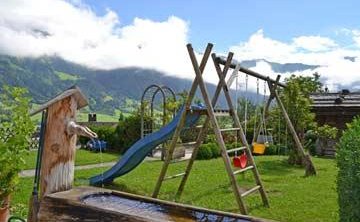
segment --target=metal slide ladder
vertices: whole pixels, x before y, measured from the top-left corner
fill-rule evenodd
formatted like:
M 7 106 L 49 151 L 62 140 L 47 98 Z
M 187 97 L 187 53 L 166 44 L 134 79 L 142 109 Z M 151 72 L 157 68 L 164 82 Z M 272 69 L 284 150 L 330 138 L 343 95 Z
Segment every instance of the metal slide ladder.
M 211 52 L 212 44 L 208 44 L 202 60 L 199 67 L 192 47 L 189 43 L 187 46 L 190 57 L 196 76 L 185 104 L 186 109 L 184 111 L 171 141 L 168 152 L 152 196 L 156 198 L 158 195 L 163 182 L 167 180 L 182 177 L 181 181 L 175 197 L 179 199 L 183 191 L 199 149 L 206 135 L 207 129 L 210 123 L 215 134 L 217 143 L 221 151 L 221 155 L 225 165 L 225 168 L 228 174 L 237 203 L 242 214 L 247 214 L 248 212 L 243 198 L 257 191 L 261 194 L 262 201 L 265 206 L 269 206 L 267 196 L 248 143 L 245 136 L 238 117 L 234 109 L 225 80 L 226 75 L 230 66 L 233 54 L 229 53 L 226 63 L 222 71 L 220 65 L 217 61 L 215 54 L 211 54 L 219 78 L 219 82 L 214 95 L 211 101 L 210 100 L 202 75 Z M 189 108 L 196 92 L 196 89 L 199 87 L 206 106 L 201 112 L 207 116 L 194 143 L 194 148 L 190 159 L 186 168 L 185 172 L 170 176 L 166 176 L 167 170 L 171 161 L 171 157 L 174 150 L 184 124 L 187 112 L 195 112 Z M 241 169 L 233 170 L 229 154 L 237 151 L 245 151 L 248 161 L 247 167 Z M 240 187 L 237 181 L 236 175 L 246 172 L 251 171 L 255 179 L 256 185 L 250 189 L 243 191 Z M 239 137 L 243 146 L 229 150 L 227 150 L 225 144 L 223 136 L 223 132 L 228 132 L 235 131 Z M 218 110 L 214 108 L 220 94 L 221 90 L 223 90 L 229 109 L 227 110 Z M 218 122 L 217 117 L 223 117 L 228 116 L 232 118 L 233 122 L 233 128 L 228 128 L 220 129 Z

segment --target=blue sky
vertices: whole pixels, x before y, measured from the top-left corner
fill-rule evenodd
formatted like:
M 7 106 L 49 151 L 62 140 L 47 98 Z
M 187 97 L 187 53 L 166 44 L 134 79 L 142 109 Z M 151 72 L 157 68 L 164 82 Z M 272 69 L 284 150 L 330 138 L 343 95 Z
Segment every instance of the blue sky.
M 230 46 L 246 40 L 250 35 L 260 29 L 263 29 L 267 36 L 282 41 L 288 42 L 293 38 L 297 36 L 308 35 L 317 35 L 330 37 L 337 40 L 342 44 L 348 44 L 349 39 L 337 36 L 336 32 L 343 28 L 352 29 L 359 28 L 360 14 L 360 1 L 354 1 L 304 0 L 300 1 L 282 0 L 265 0 L 261 1 L 251 0 L 246 0 L 242 1 L 236 0 L 223 1 L 222 5 L 219 1 L 199 0 L 195 1 L 181 0 L 130 0 L 126 1 L 120 0 L 84 0 L 83 2 L 87 4 L 100 15 L 105 13 L 108 8 L 118 13 L 119 19 L 122 25 L 128 25 L 132 23 L 135 17 L 157 21 L 164 21 L 170 16 L 176 16 L 188 22 L 190 28 L 189 37 L 191 42 L 197 46 L 212 42 L 216 43 L 219 48 L 225 50 Z

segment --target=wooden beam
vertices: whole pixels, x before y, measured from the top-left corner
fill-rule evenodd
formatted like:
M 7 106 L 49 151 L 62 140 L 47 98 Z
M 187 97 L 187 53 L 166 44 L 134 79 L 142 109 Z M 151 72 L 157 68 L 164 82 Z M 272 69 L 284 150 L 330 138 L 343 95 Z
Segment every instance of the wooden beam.
M 293 125 L 282 102 L 276 90 L 274 90 L 276 100 L 279 106 L 284 118 L 292 136 L 295 143 L 295 148 L 297 153 L 302 157 L 303 165 L 305 168 L 305 176 L 316 175 L 316 170 L 314 165 L 309 154 L 306 154 L 304 149 L 297 134 Z
M 276 83 L 276 80 L 274 80 L 268 77 L 246 68 L 242 67 L 241 66 L 239 71 L 245 73 L 249 75 L 265 81 L 268 81 L 272 83 Z M 217 56 L 216 55 L 216 59 L 219 64 L 225 65 L 226 61 L 226 60 L 221 57 Z M 231 62 L 230 68 L 235 69 L 237 63 L 233 62 L 232 64 Z M 286 85 L 282 83 L 278 82 L 277 85 L 282 86 L 280 87 L 286 88 Z

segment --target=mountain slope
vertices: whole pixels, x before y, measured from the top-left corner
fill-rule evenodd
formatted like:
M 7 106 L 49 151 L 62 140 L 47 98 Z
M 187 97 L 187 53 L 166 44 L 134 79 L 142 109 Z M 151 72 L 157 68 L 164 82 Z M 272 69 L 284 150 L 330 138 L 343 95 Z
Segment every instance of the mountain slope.
M 33 99 L 33 102 L 38 104 L 43 103 L 55 95 L 75 84 L 79 86 L 89 99 L 90 110 L 109 114 L 113 114 L 115 108 L 123 110 L 129 107 L 129 101 L 139 101 L 144 89 L 152 84 L 167 85 L 176 92 L 180 92 L 190 89 L 192 80 L 178 78 L 165 75 L 162 73 L 152 70 L 136 68 L 126 68 L 111 70 L 95 70 L 69 62 L 57 57 L 25 58 L 20 58 L 5 56 L 0 56 L 0 86 L 5 84 L 24 87 L 28 89 Z M 215 91 L 215 85 L 209 84 L 208 87 L 210 95 Z M 138 102 L 131 102 L 136 109 Z M 220 103 L 225 103 L 222 99 Z
M 169 76 L 154 70 L 135 68 L 125 68 L 110 70 L 95 70 L 70 62 L 64 60 L 58 57 L 20 58 L 0 55 L 0 86 L 5 84 L 16 86 L 26 87 L 29 91 L 34 103 L 40 104 L 46 101 L 50 98 L 75 84 L 79 86 L 89 99 L 90 110 L 109 114 L 113 114 L 115 109 L 126 110 L 131 106 L 137 108 L 144 89 L 152 84 L 167 85 L 176 92 L 188 91 L 191 86 L 192 80 L 185 79 Z M 317 67 L 300 64 L 286 64 L 272 63 L 265 60 L 251 60 L 249 61 L 243 61 L 242 65 L 246 67 L 254 67 L 258 61 L 264 61 L 270 64 L 273 68 L 281 73 L 297 70 L 312 69 Z M 215 90 L 215 85 L 208 84 L 208 89 L 211 96 Z M 253 101 L 256 97 L 255 93 L 248 92 L 247 97 Z M 225 104 L 224 98 L 220 98 L 220 105 Z M 236 93 L 231 90 L 230 93 L 234 95 Z M 198 91 L 197 97 L 201 97 Z

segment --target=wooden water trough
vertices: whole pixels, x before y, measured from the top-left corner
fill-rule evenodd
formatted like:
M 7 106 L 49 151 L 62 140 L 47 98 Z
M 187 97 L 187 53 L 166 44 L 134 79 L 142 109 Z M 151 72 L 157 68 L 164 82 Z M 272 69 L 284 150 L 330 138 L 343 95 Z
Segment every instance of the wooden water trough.
M 143 222 L 147 221 L 152 222 L 163 222 L 178 221 L 182 222 L 199 221 L 247 222 L 251 221 L 256 222 L 264 222 L 269 220 L 260 219 L 248 216 L 224 212 L 197 207 L 147 197 L 116 191 L 92 187 L 77 187 L 67 191 L 51 194 L 44 197 L 38 216 L 39 221 L 115 221 L 113 222 L 122 221 Z

